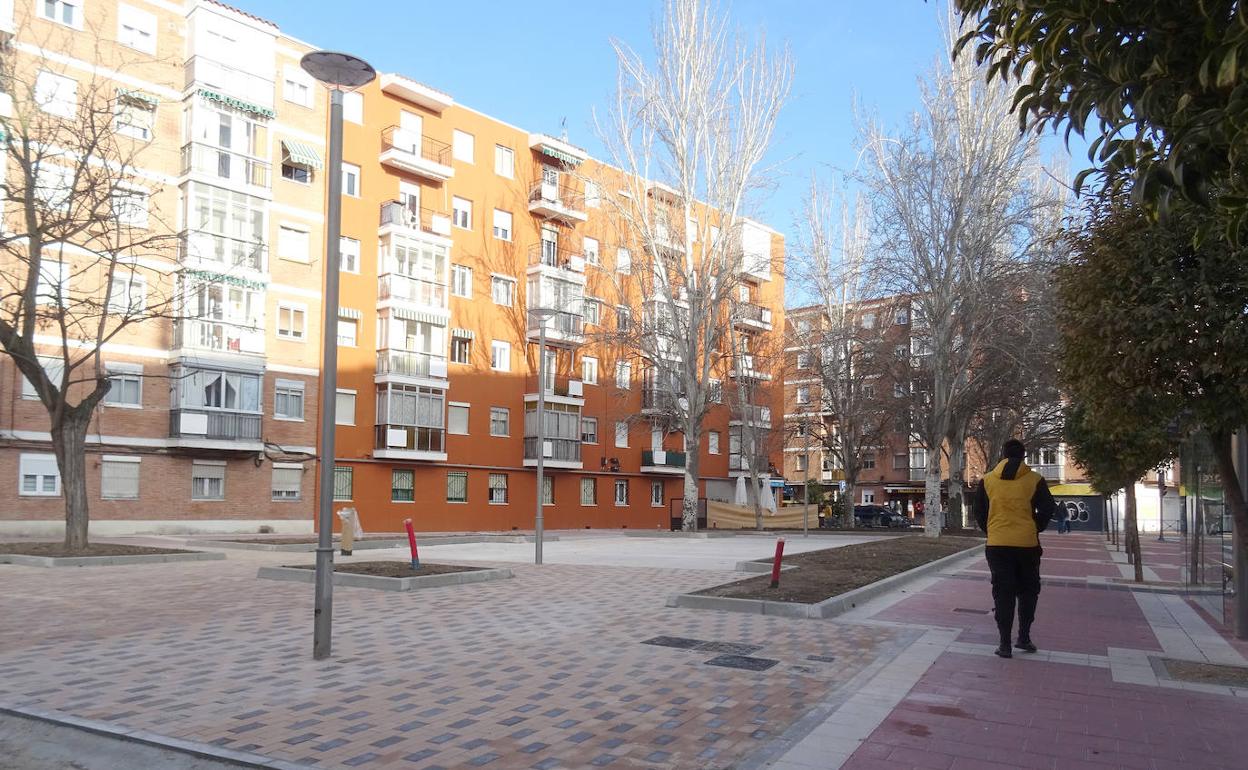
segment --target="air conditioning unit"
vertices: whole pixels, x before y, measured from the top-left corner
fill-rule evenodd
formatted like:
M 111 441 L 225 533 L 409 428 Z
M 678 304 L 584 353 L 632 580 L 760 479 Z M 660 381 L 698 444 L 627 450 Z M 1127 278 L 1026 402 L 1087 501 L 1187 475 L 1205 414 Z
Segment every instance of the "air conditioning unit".
M 402 448 L 406 447 L 406 430 L 389 428 L 386 433 L 387 447 L 395 447 Z
M 568 395 L 571 397 L 583 397 L 583 382 L 579 380 L 570 380 L 568 383 Z
M 437 358 L 431 358 L 429 368 L 430 376 L 433 377 L 443 378 L 447 377 L 447 363 L 445 359 Z

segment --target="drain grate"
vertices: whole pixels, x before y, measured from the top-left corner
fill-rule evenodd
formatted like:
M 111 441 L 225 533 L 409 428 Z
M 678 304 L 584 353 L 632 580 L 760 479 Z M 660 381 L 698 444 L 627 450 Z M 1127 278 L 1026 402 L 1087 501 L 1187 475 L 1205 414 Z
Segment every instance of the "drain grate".
M 667 636 L 658 636 L 641 642 L 644 644 L 682 649 L 693 649 L 709 643 L 698 639 Z
M 957 607 L 952 610 L 952 612 L 974 614 L 980 614 L 987 615 L 991 610 L 970 608 Z
M 813 655 L 808 655 L 807 659 L 812 661 L 826 663 L 831 663 L 835 661 L 835 656 Z
M 741 655 L 720 655 L 705 662 L 706 665 L 717 666 L 752 671 L 764 671 L 778 664 L 777 660 L 758 658 Z
M 705 642 L 694 648 L 699 651 L 713 652 L 736 655 L 748 655 L 761 649 L 762 645 L 755 645 L 743 643 L 721 642 Z

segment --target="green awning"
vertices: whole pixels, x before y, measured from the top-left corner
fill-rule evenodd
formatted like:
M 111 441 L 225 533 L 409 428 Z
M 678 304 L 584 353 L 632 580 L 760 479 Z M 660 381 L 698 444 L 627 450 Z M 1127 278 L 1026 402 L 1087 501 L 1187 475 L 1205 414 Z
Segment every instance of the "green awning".
M 552 157 L 572 166 L 578 166 L 582 161 L 581 159 L 543 143 L 538 148 L 539 152 L 545 155 Z
M 318 170 L 323 168 L 323 163 L 317 151 L 309 145 L 294 140 L 284 139 L 281 142 L 288 160 L 292 163 L 307 166 Z
M 129 102 L 148 109 L 156 109 L 159 103 L 159 98 L 140 91 L 122 88 L 118 87 L 116 91 L 118 99 Z

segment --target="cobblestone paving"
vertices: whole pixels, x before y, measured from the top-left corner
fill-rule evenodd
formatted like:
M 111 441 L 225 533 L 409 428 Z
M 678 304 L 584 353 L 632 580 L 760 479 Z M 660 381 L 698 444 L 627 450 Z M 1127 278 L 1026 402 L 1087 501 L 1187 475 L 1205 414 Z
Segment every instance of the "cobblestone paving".
M 334 658 L 321 664 L 311 661 L 312 586 L 255 579 L 258 565 L 300 562 L 308 556 L 231 551 L 227 562 L 57 570 L 0 566 L 0 703 L 39 708 L 322 767 L 456 768 L 729 767 L 774 739 L 876 658 L 896 652 L 907 632 L 883 627 L 663 608 L 668 593 L 695 590 L 730 579 L 726 573 L 577 565 L 515 566 L 516 579 L 402 594 L 345 588 L 335 590 Z M 704 664 L 719 653 L 640 644 L 659 634 L 762 646 L 753 655 L 780 661 L 761 673 Z

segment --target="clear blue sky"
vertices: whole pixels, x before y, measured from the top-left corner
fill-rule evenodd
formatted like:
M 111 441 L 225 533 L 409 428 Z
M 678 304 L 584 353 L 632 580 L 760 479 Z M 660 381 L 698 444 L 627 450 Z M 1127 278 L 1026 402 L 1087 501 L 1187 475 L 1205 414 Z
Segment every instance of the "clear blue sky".
M 617 72 L 610 39 L 621 39 L 644 54 L 650 50 L 649 21 L 662 9 L 659 0 L 551 0 L 538 4 L 498 0 L 367 3 L 315 0 L 236 0 L 245 10 L 274 21 L 287 33 L 316 45 L 362 55 L 380 71 L 395 71 L 450 93 L 457 101 L 525 129 L 557 134 L 565 117 L 570 140 L 602 157 L 592 126 L 592 111 L 609 103 Z M 788 42 L 796 67 L 793 93 L 781 117 L 771 161 L 784 161 L 777 188 L 761 202 L 760 218 L 787 235 L 791 233 L 812 171 L 852 167 L 855 161 L 853 107 L 854 96 L 892 125 L 917 106 L 917 78 L 943 51 L 939 22 L 945 10 L 941 0 L 737 0 L 720 4 L 742 31 L 765 30 L 770 43 Z

